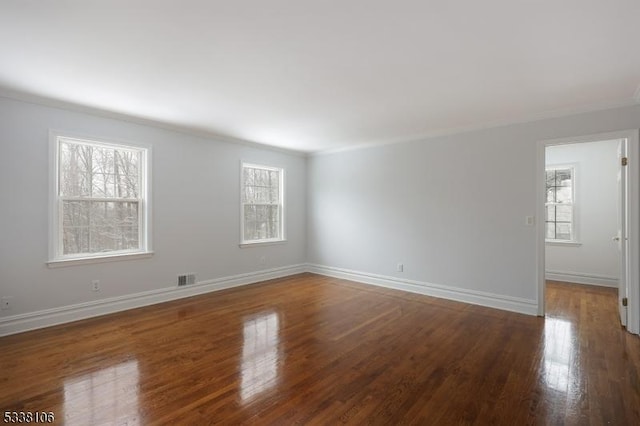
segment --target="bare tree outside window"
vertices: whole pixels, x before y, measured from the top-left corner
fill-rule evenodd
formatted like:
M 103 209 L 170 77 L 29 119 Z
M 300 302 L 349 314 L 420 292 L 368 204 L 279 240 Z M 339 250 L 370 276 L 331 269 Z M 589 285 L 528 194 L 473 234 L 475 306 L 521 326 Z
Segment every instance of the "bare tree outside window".
M 242 215 L 243 231 L 242 242 L 276 241 L 283 239 L 282 226 L 282 212 L 283 208 L 282 199 L 283 170 L 265 166 L 242 164 Z
M 573 219 L 574 199 L 574 168 L 548 168 L 546 171 L 546 240 L 553 240 L 570 241 L 574 239 Z
M 58 186 L 61 255 L 93 254 L 141 249 L 141 189 L 142 183 L 141 166 L 143 158 L 143 149 L 118 145 L 100 144 L 68 138 L 58 138 Z

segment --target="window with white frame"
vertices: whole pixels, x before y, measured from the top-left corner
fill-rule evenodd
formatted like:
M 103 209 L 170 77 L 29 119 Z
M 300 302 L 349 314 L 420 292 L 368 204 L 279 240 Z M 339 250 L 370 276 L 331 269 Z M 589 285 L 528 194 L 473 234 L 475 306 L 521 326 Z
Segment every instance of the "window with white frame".
M 241 244 L 248 244 L 265 242 L 284 241 L 284 219 L 283 194 L 284 170 L 280 168 L 259 165 L 246 163 L 242 163 L 241 180 Z
M 59 136 L 55 136 L 55 200 L 53 208 L 52 260 L 67 260 L 141 253 L 147 252 L 147 155 L 147 148 Z
M 575 169 L 572 167 L 546 167 L 546 239 L 549 241 L 575 241 L 574 207 L 575 179 Z

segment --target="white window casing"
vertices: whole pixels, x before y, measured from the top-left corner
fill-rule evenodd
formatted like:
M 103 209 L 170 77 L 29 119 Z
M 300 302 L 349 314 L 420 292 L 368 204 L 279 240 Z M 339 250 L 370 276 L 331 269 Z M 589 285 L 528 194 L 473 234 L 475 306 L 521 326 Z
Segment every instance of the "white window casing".
M 575 245 L 580 245 L 577 241 L 576 206 L 576 169 L 575 165 L 554 165 L 546 167 L 545 202 L 545 224 L 546 242 L 550 244 Z
M 51 132 L 51 183 L 50 252 L 48 265 L 52 267 L 151 256 L 150 235 L 150 200 L 149 194 L 150 168 L 149 164 L 150 148 L 138 145 L 77 136 L 59 132 Z
M 241 204 L 240 208 L 241 212 L 241 248 L 258 244 L 267 244 L 278 243 L 286 241 L 285 235 L 284 186 L 285 172 L 283 168 L 241 162 Z

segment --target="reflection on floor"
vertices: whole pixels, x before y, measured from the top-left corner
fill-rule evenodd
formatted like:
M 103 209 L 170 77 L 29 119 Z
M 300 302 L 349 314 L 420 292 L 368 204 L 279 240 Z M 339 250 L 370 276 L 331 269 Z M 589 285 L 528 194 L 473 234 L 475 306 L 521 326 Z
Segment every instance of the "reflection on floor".
M 619 324 L 615 289 L 548 282 L 547 289 L 547 318 L 539 318 L 310 274 L 237 288 L 51 328 L 0 338 L 0 410 L 52 411 L 60 423 L 73 425 L 258 424 L 462 424 L 519 425 L 523 424 L 640 425 L 640 339 L 625 332 Z
M 77 377 L 72 377 L 64 381 L 64 401 L 65 425 L 83 425 L 104 423 L 133 426 L 140 424 L 137 418 L 138 402 L 138 383 L 139 377 L 137 361 L 133 360 L 108 367 Z
M 278 373 L 279 339 L 279 322 L 277 312 L 263 313 L 245 320 L 243 330 L 244 341 L 242 354 L 241 373 L 242 377 L 240 394 L 243 401 L 246 401 L 275 385 Z
M 573 339 L 572 325 L 569 321 L 553 318 L 546 318 L 544 332 L 544 381 L 549 388 L 563 392 L 567 392 L 570 379 L 572 357 L 576 353 L 575 343 Z

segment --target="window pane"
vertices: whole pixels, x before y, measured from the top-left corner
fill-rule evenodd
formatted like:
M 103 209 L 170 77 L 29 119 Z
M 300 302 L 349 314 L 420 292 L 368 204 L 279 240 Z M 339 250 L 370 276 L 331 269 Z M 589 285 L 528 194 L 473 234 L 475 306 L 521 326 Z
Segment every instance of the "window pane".
M 557 187 L 556 194 L 556 202 L 559 203 L 568 203 L 572 202 L 572 190 L 571 186 L 564 186 L 562 187 Z
M 138 151 L 121 150 L 105 147 L 95 146 L 86 144 L 60 141 L 60 159 L 59 163 L 60 177 L 60 194 L 64 196 L 84 196 L 112 198 L 137 198 L 139 194 L 139 166 L 142 154 Z
M 256 221 L 256 232 L 258 236 L 259 239 L 265 239 L 269 238 L 268 232 L 267 223 L 266 221 Z
M 275 205 L 244 205 L 245 216 L 244 229 L 244 236 L 245 240 L 253 240 L 272 239 L 279 238 L 280 234 L 280 227 L 279 206 Z
M 256 185 L 263 187 L 269 186 L 268 185 L 268 176 L 269 172 L 267 170 L 261 169 L 257 169 L 255 170 L 256 176 Z
M 117 198 L 138 198 L 139 195 L 138 190 L 138 177 L 134 175 L 118 174 L 114 176 L 115 194 L 113 195 Z
M 260 185 L 262 181 L 261 175 L 261 171 L 262 170 L 253 168 L 252 170 L 253 178 L 253 185 Z
M 270 174 L 271 182 L 270 180 L 269 196 L 269 200 L 271 203 L 278 204 L 280 200 L 279 201 L 280 195 L 280 171 L 271 171 Z
M 269 238 L 280 238 L 280 209 L 276 206 L 270 206 L 269 217 L 269 224 L 268 222 L 269 230 Z
M 244 240 L 254 240 L 258 239 L 256 231 L 256 205 L 244 205 Z
M 556 223 L 556 239 L 561 240 L 571 240 L 571 224 L 569 223 Z
M 100 147 L 91 147 L 92 151 L 91 162 L 92 160 L 91 175 L 91 196 L 105 198 L 114 196 L 113 158 L 113 150 Z
M 271 170 L 252 168 L 245 167 L 243 171 L 243 178 L 242 201 L 245 203 L 270 204 L 278 204 L 280 200 L 280 172 Z
M 571 222 L 572 220 L 572 214 L 573 206 L 571 205 L 557 205 L 556 208 L 556 216 L 555 220 L 559 222 Z
M 92 197 L 119 198 L 137 198 L 138 194 L 138 165 L 140 153 L 136 152 L 117 150 L 99 147 L 94 147 L 93 164 Z
M 68 254 L 89 253 L 89 227 L 65 227 L 63 230 L 63 254 Z
M 140 152 L 118 150 L 114 150 L 114 175 L 115 197 L 120 198 L 137 198 L 139 193 L 139 172 Z
M 65 142 L 61 142 L 59 154 L 59 194 L 66 196 L 86 196 L 90 195 L 90 179 L 92 159 L 91 158 L 91 147 L 75 144 Z
M 258 203 L 269 203 L 270 201 L 269 191 L 269 187 L 265 186 L 256 186 L 258 187 L 254 187 L 254 199 L 251 201 Z
M 244 207 L 244 211 L 245 223 L 254 222 L 255 222 L 256 218 L 256 205 L 245 205 Z
M 68 227 L 89 226 L 89 201 L 64 201 L 62 206 L 63 226 Z
M 569 169 L 564 169 L 560 170 L 556 170 L 555 172 L 556 178 L 556 186 L 571 186 L 571 170 Z
M 551 187 L 555 186 L 555 171 L 553 170 L 547 170 L 546 173 L 546 188 L 548 189 Z
M 560 240 L 572 240 L 573 200 L 573 169 L 555 169 L 546 171 L 546 202 L 552 204 L 546 206 L 546 238 Z
M 105 252 L 117 250 L 127 250 L 139 248 L 138 229 L 138 202 L 98 202 L 95 201 L 91 203 L 90 248 L 91 252 Z
M 57 140 L 59 149 L 57 159 L 59 187 L 57 192 L 61 197 L 60 222 L 62 226 L 58 231 L 58 243 L 62 248 L 60 255 L 106 252 L 124 250 L 139 249 L 142 243 L 139 234 L 141 227 L 139 211 L 142 205 L 140 197 L 141 175 L 143 149 L 118 145 L 102 144 L 62 137 Z M 120 198 L 134 199 L 135 201 L 112 201 Z M 70 199 L 76 198 L 86 198 L 86 202 Z
M 266 168 L 243 166 L 241 197 L 244 204 L 242 213 L 243 217 L 244 232 L 243 239 L 249 241 L 277 239 L 281 237 L 281 196 L 280 191 L 282 174 L 280 170 L 273 170 Z
M 94 172 L 92 182 L 92 192 L 91 196 L 98 198 L 115 198 L 115 177 L 113 174 L 95 173 Z
M 110 202 L 88 201 L 63 201 L 63 254 L 106 252 L 116 250 L 127 250 L 139 248 L 138 210 L 139 202 Z
M 254 198 L 254 187 L 252 186 L 246 186 L 243 188 L 242 195 L 243 199 L 242 200 L 243 203 L 248 203 L 253 202 Z
M 129 250 L 138 248 L 138 232 L 137 227 L 125 227 L 103 226 L 101 227 L 92 227 L 90 237 L 91 253 L 115 251 L 118 250 Z
M 89 249 L 89 202 L 85 201 L 64 201 L 62 207 L 62 219 L 63 223 L 62 236 L 62 242 L 63 254 L 87 253 Z
M 247 185 L 253 185 L 255 184 L 254 177 L 254 170 L 256 169 L 245 167 L 243 170 L 243 174 L 244 184 Z
M 269 185 L 270 183 L 269 194 L 269 201 L 275 204 L 279 203 L 279 193 L 280 171 L 270 171 L 270 180 Z
M 547 206 L 546 207 L 546 221 L 555 221 L 556 219 L 556 206 L 554 205 L 549 205 Z
M 113 174 L 114 160 L 114 150 L 109 148 L 100 147 L 92 146 L 92 168 L 94 173 L 98 173 Z

